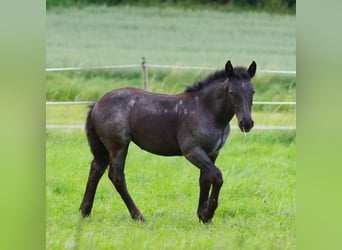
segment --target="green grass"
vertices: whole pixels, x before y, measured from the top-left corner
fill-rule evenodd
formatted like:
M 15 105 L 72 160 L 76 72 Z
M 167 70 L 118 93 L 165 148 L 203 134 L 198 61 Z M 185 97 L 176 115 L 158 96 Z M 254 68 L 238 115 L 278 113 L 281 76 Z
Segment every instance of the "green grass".
M 147 220 L 146 224 L 132 221 L 126 208 L 108 178 L 104 176 L 99 185 L 91 218 L 82 220 L 78 211 L 86 183 L 91 157 L 84 132 L 78 131 L 58 131 L 48 130 L 46 136 L 46 249 L 66 249 L 70 248 L 87 249 L 295 249 L 295 179 L 296 173 L 295 160 L 295 131 L 276 131 L 253 132 L 244 137 L 242 133 L 233 131 L 217 161 L 217 165 L 221 168 L 225 182 L 221 191 L 219 205 L 212 224 L 206 225 L 199 223 L 196 214 L 198 198 L 198 169 L 181 157 L 162 157 L 149 154 L 132 144 L 129 150 L 126 166 L 127 185 L 134 199 Z
M 227 59 L 231 59 L 234 65 L 247 65 L 254 59 L 258 64 L 259 69 L 275 69 L 294 70 L 296 66 L 296 48 L 295 15 L 274 15 L 265 13 L 249 12 L 221 12 L 209 10 L 188 10 L 168 8 L 146 8 L 125 6 L 108 8 L 95 6 L 80 8 L 59 8 L 47 10 L 46 35 L 46 67 L 83 66 L 90 66 L 141 63 L 141 56 L 146 56 L 148 63 L 161 64 L 207 66 L 222 68 Z
M 143 86 L 141 69 L 128 69 L 123 71 L 121 70 L 109 71 L 105 70 L 99 71 L 67 72 L 48 72 L 46 76 L 47 83 L 46 94 L 47 100 L 55 101 L 78 100 L 97 100 L 105 93 L 114 89 L 128 86 L 142 88 Z M 195 82 L 204 78 L 214 71 L 202 70 L 161 70 L 149 69 L 149 91 L 155 92 L 173 94 L 183 92 L 186 86 L 191 85 Z M 296 99 L 296 76 L 275 76 L 260 74 L 257 73 L 256 77 L 252 79 L 253 84 L 256 90 L 255 100 L 284 101 L 291 101 Z

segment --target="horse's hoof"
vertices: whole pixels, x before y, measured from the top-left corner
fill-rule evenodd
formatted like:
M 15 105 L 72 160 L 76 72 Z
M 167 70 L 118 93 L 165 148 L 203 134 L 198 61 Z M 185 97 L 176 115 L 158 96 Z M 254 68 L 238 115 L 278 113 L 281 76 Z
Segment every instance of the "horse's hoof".
M 81 212 L 82 218 L 85 218 L 90 217 L 91 213 L 83 210 L 81 207 L 79 210 Z
M 212 219 L 204 218 L 200 218 L 200 222 L 204 223 L 202 224 L 207 224 L 212 223 Z
M 201 223 L 202 221 L 204 224 L 213 222 L 212 221 L 212 218 L 213 216 L 210 217 L 205 215 L 204 216 L 205 212 L 201 212 L 203 213 L 198 213 L 198 216 Z
M 142 216 L 144 215 L 138 214 L 133 216 L 132 215 L 133 220 L 137 221 L 144 222 L 146 221 L 144 217 Z

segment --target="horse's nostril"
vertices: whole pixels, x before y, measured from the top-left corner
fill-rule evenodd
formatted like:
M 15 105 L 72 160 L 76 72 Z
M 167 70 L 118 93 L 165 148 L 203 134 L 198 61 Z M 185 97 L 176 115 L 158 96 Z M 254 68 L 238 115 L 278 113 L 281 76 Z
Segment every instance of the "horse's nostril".
M 254 126 L 254 122 L 253 120 L 249 120 L 249 121 L 242 119 L 244 120 L 239 121 L 239 125 L 240 129 L 244 132 L 249 132 L 252 128 Z

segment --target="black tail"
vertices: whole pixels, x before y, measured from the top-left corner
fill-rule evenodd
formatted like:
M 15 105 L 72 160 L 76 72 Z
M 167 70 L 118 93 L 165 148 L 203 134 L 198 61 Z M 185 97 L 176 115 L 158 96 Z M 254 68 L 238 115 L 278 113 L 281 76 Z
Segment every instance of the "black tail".
M 97 134 L 94 125 L 92 121 L 91 115 L 93 111 L 94 106 L 92 105 L 87 116 L 85 128 L 88 140 L 89 145 L 94 158 L 91 163 L 91 165 L 87 183 L 86 188 L 80 208 L 83 217 L 90 216 L 92 208 L 96 190 L 98 183 L 102 176 L 108 166 L 109 158 L 109 154 L 107 150 Z
M 92 119 L 91 118 L 91 114 L 93 110 L 94 106 L 95 105 L 91 105 L 87 116 L 85 128 L 88 140 L 89 145 L 92 153 L 95 156 L 93 157 L 103 163 L 107 163 L 104 165 L 108 165 L 109 159 L 109 154 L 107 150 L 97 134 L 93 125 Z

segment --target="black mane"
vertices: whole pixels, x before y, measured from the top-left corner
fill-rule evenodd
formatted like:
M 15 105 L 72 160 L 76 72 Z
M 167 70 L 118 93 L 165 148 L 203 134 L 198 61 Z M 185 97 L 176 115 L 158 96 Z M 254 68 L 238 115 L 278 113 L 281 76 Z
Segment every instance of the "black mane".
M 227 76 L 225 70 L 218 70 L 220 71 L 216 71 L 208 76 L 203 80 L 201 80 L 197 82 L 190 86 L 187 86 L 186 91 L 187 92 L 195 92 L 210 84 L 215 81 L 219 80 L 223 80 L 227 78 Z
M 187 86 L 185 92 L 194 92 L 198 91 L 202 89 L 206 86 L 218 81 L 221 80 L 221 81 L 227 79 L 227 75 L 225 70 L 219 70 L 209 75 L 204 79 L 194 83 L 193 85 L 189 86 Z M 245 78 L 250 78 L 250 76 L 246 68 L 242 67 L 235 67 L 234 70 L 234 78 L 242 79 Z

